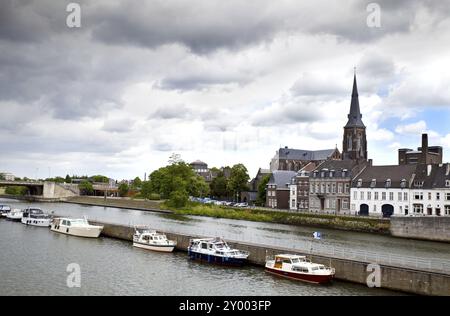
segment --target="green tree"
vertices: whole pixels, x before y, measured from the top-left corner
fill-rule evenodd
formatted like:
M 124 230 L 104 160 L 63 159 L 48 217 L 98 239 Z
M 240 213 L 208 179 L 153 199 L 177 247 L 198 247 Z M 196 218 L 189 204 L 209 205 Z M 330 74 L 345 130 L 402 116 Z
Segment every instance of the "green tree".
M 68 183 L 72 183 L 72 181 L 71 177 L 67 174 L 65 178 L 65 182 Z
M 122 182 L 119 186 L 118 188 L 119 192 L 119 195 L 122 197 L 126 197 L 128 195 L 129 189 L 130 189 L 128 184 L 126 182 Z
M 242 164 L 235 164 L 231 169 L 230 177 L 228 181 L 227 187 L 229 192 L 232 193 L 233 198 L 239 199 L 241 192 L 244 191 L 248 190 L 248 182 L 250 178 L 248 174 L 247 168 Z
M 132 185 L 133 189 L 140 189 L 142 187 L 142 183 L 143 183 L 141 179 L 138 177 L 137 176 L 134 180 Z
M 227 187 L 227 180 L 224 175 L 223 171 L 219 171 L 217 175 L 212 181 L 210 185 L 211 193 L 211 195 L 220 199 L 225 198 L 229 196 L 229 193 Z
M 178 190 L 171 193 L 170 198 L 168 201 L 168 205 L 174 207 L 179 208 L 185 206 L 188 202 L 188 195 L 186 191 L 182 190 Z
M 266 175 L 261 181 L 258 186 L 258 194 L 256 202 L 259 206 L 265 206 L 266 202 L 267 188 L 267 184 L 269 181 L 271 176 L 270 175 Z
M 20 196 L 24 196 L 28 194 L 29 192 L 29 191 L 27 187 L 17 186 L 10 186 L 6 188 L 5 189 L 5 193 L 11 195 Z
M 89 178 L 94 182 L 101 183 L 107 183 L 109 182 L 109 178 L 105 176 L 101 175 L 95 175 Z
M 4 174 L 0 173 L 0 180 L 5 180 L 5 178 Z
M 81 194 L 84 195 L 91 195 L 95 192 L 94 191 L 92 183 L 86 180 L 83 180 L 78 186 Z

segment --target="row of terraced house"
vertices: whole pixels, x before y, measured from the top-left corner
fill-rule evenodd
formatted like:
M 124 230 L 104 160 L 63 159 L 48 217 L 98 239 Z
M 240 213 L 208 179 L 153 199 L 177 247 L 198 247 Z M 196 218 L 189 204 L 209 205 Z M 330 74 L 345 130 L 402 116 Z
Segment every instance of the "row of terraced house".
M 354 80 L 348 121 L 344 128 L 342 154 L 337 148 L 316 151 L 292 149 L 287 147 L 279 149 L 270 164 L 271 179 L 267 185 L 266 207 L 296 211 L 322 213 L 364 215 L 389 217 L 393 215 L 432 215 L 437 216 L 450 215 L 450 163 L 442 164 L 443 151 L 441 146 L 429 146 L 427 133 L 422 135 L 422 145 L 415 150 L 404 148 L 398 150 L 398 165 L 376 166 L 367 155 L 366 128 L 362 121 L 355 75 Z

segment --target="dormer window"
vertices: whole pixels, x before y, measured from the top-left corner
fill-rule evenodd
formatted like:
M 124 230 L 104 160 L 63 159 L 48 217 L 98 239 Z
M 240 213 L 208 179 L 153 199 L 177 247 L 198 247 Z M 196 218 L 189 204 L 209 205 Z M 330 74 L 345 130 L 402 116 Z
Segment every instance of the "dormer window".
M 418 188 L 422 188 L 424 183 L 423 181 L 414 181 L 414 187 Z
M 391 186 L 391 179 L 387 179 L 385 182 L 385 188 L 390 188 Z
M 347 169 L 343 169 L 342 172 L 342 177 L 346 178 L 345 177 L 347 176 L 347 172 L 348 170 Z
M 370 186 L 371 188 L 375 188 L 376 186 L 376 179 L 372 179 L 371 182 Z
M 401 188 L 406 188 L 406 179 L 402 179 L 400 184 Z
M 450 187 L 450 180 L 446 180 L 445 182 L 445 186 L 448 187 Z
M 357 183 L 357 187 L 359 188 L 362 187 L 362 179 L 358 179 Z

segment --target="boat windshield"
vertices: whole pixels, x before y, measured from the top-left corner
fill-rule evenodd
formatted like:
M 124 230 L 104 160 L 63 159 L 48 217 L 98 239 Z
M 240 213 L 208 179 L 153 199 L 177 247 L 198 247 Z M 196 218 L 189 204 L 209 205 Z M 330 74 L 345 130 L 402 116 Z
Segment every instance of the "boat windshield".
M 70 221 L 71 225 L 78 225 L 80 226 L 85 225 L 89 225 L 89 223 L 84 219 L 73 219 L 71 220 Z

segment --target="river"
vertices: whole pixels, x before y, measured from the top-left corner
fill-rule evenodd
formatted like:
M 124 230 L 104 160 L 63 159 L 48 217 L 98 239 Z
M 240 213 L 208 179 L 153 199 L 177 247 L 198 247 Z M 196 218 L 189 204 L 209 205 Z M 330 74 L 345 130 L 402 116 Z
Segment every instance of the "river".
M 373 289 L 360 285 L 337 281 L 329 285 L 313 285 L 279 278 L 265 273 L 262 268 L 251 266 L 240 268 L 225 268 L 190 261 L 185 253 L 179 252 L 164 254 L 133 248 L 130 242 L 106 238 L 86 239 L 55 233 L 46 228 L 28 227 L 23 224 L 0 219 L 0 295 L 114 295 L 118 296 L 129 295 L 216 295 L 220 296 L 243 295 L 265 296 L 274 295 L 288 296 L 293 295 L 402 295 L 400 293 L 379 289 Z M 79 264 L 81 275 L 80 287 L 70 288 L 66 284 L 69 274 L 66 270 L 69 264 Z

